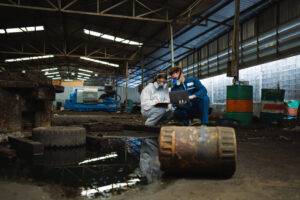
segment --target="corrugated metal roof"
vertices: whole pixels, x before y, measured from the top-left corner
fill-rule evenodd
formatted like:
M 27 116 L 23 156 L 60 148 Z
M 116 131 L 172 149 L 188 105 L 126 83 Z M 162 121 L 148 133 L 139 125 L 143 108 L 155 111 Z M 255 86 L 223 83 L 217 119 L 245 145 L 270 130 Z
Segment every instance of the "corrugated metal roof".
M 230 27 L 221 25 L 211 21 L 206 21 L 206 25 L 195 25 L 192 27 L 185 28 L 188 30 L 186 31 L 181 31 L 174 36 L 174 44 L 185 46 L 183 47 L 174 46 L 174 56 L 176 61 L 187 55 L 191 51 L 187 48 L 195 49 L 199 48 L 208 41 L 214 38 L 218 35 L 225 32 Z M 145 70 L 144 77 L 150 77 L 156 72 L 163 69 L 167 68 L 170 64 L 170 50 L 167 48 L 161 48 L 150 55 L 151 59 L 144 62 L 145 66 Z M 230 3 L 223 7 L 219 10 L 208 17 L 209 19 L 218 21 L 223 22 L 227 20 L 231 20 L 234 16 L 234 1 L 231 1 Z M 134 87 L 141 83 L 141 71 L 139 66 L 137 69 L 129 75 L 129 86 Z M 242 12 L 252 7 L 252 6 L 267 2 L 262 0 L 241 0 L 240 10 Z M 220 4 L 225 2 L 227 1 L 220 1 Z M 123 80 L 118 82 L 121 83 L 125 81 Z M 215 5 L 216 8 L 218 5 Z

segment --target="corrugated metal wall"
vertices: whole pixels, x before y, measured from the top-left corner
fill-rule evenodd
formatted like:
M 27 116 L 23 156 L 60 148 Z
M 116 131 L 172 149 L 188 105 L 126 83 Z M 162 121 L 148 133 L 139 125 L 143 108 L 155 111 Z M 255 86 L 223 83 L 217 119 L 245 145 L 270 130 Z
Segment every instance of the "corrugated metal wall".
M 241 43 L 240 50 L 240 66 L 243 68 L 278 59 L 283 58 L 300 53 L 300 0 L 282 0 L 276 2 L 268 8 L 255 17 L 248 20 L 241 25 L 240 30 L 240 39 Z M 200 78 L 212 76 L 226 72 L 227 64 L 230 59 L 231 53 L 231 39 L 232 31 L 230 31 L 210 41 L 192 53 L 176 63 L 176 65 L 182 67 L 187 76 L 196 76 Z
M 285 96 L 285 100 L 300 99 L 300 55 L 291 57 L 271 62 L 240 70 L 240 79 L 248 81 L 250 85 L 252 85 L 254 90 L 253 93 L 253 98 L 255 102 L 260 102 L 261 96 L 261 88 L 275 88 L 279 87 L 286 90 Z M 226 96 L 226 86 L 232 84 L 232 78 L 227 77 L 226 78 L 226 74 L 220 75 L 200 80 L 207 89 L 212 104 L 225 104 Z
M 300 40 L 300 1 L 290 0 L 284 0 L 277 3 L 270 7 L 254 18 L 250 19 L 241 25 L 240 32 L 240 39 L 241 43 L 240 50 L 241 67 L 244 68 L 259 63 L 269 61 L 295 53 L 299 53 L 300 45 L 299 38 Z M 177 63 L 178 65 L 182 65 L 184 72 L 189 76 L 205 77 L 220 73 L 225 72 L 227 67 L 227 63 L 231 55 L 231 49 L 227 46 L 231 47 L 231 31 L 206 44 L 198 50 Z M 192 59 L 198 57 L 201 59 Z M 199 56 L 192 56 L 196 54 Z

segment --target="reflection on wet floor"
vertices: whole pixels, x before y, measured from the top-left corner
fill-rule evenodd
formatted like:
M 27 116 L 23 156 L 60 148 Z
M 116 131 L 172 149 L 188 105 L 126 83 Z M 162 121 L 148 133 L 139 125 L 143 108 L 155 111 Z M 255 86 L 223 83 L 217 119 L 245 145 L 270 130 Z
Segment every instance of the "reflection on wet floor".
M 124 183 L 117 183 L 104 186 L 99 187 L 97 188 L 87 189 L 83 189 L 81 193 L 82 196 L 85 196 L 90 197 L 98 193 L 102 193 L 106 192 L 106 193 L 112 190 L 116 190 L 124 189 L 130 186 L 132 186 L 141 181 L 140 180 L 139 178 L 138 178 L 134 178 L 136 179 L 131 179 Z
M 83 161 L 78 163 L 80 165 L 84 164 L 98 161 L 103 160 L 105 160 L 111 158 L 116 158 L 118 156 L 116 152 L 113 152 L 104 156 L 102 156 L 95 158 L 87 159 Z
M 110 143 L 109 145 L 103 145 L 72 148 L 51 148 L 45 149 L 44 155 L 27 158 L 18 159 L 12 163 L 1 163 L 1 170 L 0 174 L 2 178 L 15 180 L 14 181 L 30 179 L 37 183 L 58 184 L 64 187 L 73 188 L 75 194 L 90 197 L 95 197 L 99 196 L 104 197 L 108 197 L 112 194 L 118 193 L 136 185 L 146 184 L 147 180 L 142 176 L 139 167 L 139 155 L 136 154 L 137 147 L 134 144 L 135 151 L 130 150 L 132 143 L 128 145 L 127 141 L 123 145 Z

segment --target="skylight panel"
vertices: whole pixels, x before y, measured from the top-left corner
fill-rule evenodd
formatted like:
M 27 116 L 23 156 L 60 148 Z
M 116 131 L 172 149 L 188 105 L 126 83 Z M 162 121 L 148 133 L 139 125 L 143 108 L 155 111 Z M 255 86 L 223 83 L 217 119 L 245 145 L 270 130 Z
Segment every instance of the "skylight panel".
M 42 72 L 51 71 L 57 70 L 59 68 L 46 68 L 48 69 L 43 69 L 41 70 Z
M 59 74 L 59 72 L 45 72 L 45 75 L 52 75 Z
M 22 29 L 18 28 L 10 28 L 6 29 L 6 32 L 9 33 L 16 33 L 23 32 Z
M 14 33 L 29 32 L 38 31 L 42 31 L 44 30 L 44 26 L 31 26 L 29 27 L 20 27 L 12 28 L 8 28 L 4 30 L 5 29 L 0 29 L 0 33 L 3 34 L 5 33 L 5 30 L 7 34 Z
M 112 63 L 100 60 L 93 59 L 86 57 L 80 57 L 80 59 L 81 59 L 93 62 L 102 64 L 114 67 L 119 67 L 119 65 L 117 64 Z
M 81 71 L 89 73 L 93 73 L 93 71 L 79 68 L 79 71 Z
M 6 59 L 5 62 L 16 62 L 25 61 L 32 60 L 43 59 L 55 57 L 52 55 L 43 55 L 45 56 L 41 56 L 27 57 L 18 58 L 10 59 Z
M 86 81 L 88 79 L 82 78 L 78 78 L 80 77 L 76 78 L 79 80 Z
M 91 75 L 90 74 L 86 74 L 81 72 L 78 72 L 78 75 L 90 77 Z
M 111 35 L 104 34 L 99 37 L 110 40 L 114 40 L 115 38 L 115 37 Z
M 89 30 L 88 29 L 84 29 L 84 33 L 88 35 L 92 35 L 93 36 L 98 37 L 109 40 L 122 43 L 132 45 L 138 46 L 142 46 L 144 44 L 142 43 L 138 43 L 140 42 L 133 41 L 126 39 L 118 37 L 111 35 L 98 32 Z
M 35 29 L 36 27 L 36 31 L 43 31 L 44 30 L 44 26 L 36 26 Z

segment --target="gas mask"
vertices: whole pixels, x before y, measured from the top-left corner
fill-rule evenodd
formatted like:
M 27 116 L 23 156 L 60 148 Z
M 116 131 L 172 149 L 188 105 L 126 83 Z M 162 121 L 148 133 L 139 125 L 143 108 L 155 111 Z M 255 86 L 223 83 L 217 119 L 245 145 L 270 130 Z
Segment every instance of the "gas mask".
M 179 79 L 181 76 L 181 70 L 179 75 L 178 78 L 172 78 L 172 85 L 175 85 L 179 86 L 181 84 Z
M 154 82 L 154 87 L 157 89 L 165 89 L 167 85 L 166 83 L 162 83 Z
M 180 85 L 180 82 L 177 78 L 173 78 L 172 81 L 172 85 L 178 85 L 176 86 Z

